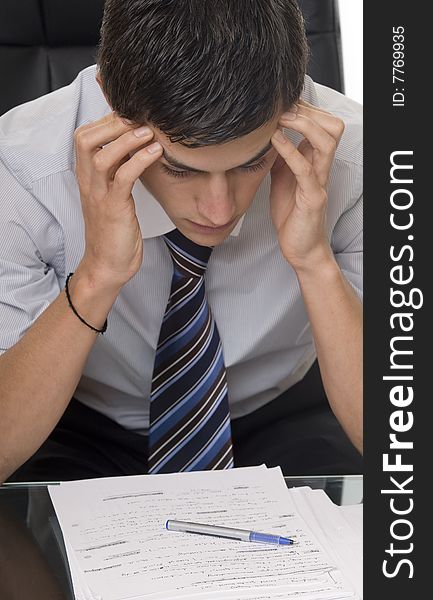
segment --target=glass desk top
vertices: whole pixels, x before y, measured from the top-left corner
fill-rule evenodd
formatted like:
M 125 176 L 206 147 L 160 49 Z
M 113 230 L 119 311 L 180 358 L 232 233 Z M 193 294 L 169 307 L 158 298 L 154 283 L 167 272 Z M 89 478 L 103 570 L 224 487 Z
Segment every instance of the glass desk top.
M 13 483 L 0 486 L 0 600 L 75 600 L 62 535 L 46 486 L 57 482 Z M 355 504 L 363 501 L 363 479 L 361 475 L 348 475 L 346 476 L 332 476 L 284 477 L 288 487 L 308 486 L 314 489 L 323 489 L 335 504 Z

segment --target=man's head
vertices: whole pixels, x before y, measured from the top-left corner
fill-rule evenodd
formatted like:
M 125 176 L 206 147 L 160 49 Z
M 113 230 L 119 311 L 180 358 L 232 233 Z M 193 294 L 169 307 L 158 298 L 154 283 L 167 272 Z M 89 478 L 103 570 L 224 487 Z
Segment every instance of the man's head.
M 199 243 L 213 245 L 225 239 L 250 204 L 258 187 L 276 158 L 275 150 L 269 149 L 260 168 L 260 160 L 250 161 L 268 145 L 281 113 L 291 107 L 301 94 L 308 56 L 303 20 L 295 0 L 106 0 L 98 59 L 99 72 L 104 92 L 112 108 L 123 118 L 138 124 L 148 124 L 155 130 L 155 137 L 164 147 L 164 156 L 142 175 L 142 180 L 182 232 Z M 225 229 L 208 234 L 189 227 L 189 221 L 208 226 L 228 225 Z M 191 168 L 174 169 L 188 172 L 180 176 L 166 170 L 176 162 Z

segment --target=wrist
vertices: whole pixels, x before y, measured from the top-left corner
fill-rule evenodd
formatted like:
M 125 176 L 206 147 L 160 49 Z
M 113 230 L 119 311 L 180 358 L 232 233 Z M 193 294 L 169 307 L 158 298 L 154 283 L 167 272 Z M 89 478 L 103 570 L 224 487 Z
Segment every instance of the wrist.
M 108 314 L 114 303 L 121 288 L 117 287 L 100 285 L 84 268 L 78 267 L 69 279 L 68 286 L 69 297 L 68 302 L 72 311 L 76 313 L 74 318 L 78 318 L 91 328 L 97 330 L 103 330 Z
M 94 268 L 83 259 L 75 270 L 73 278 L 76 281 L 80 280 L 82 288 L 87 290 L 90 295 L 95 296 L 104 296 L 108 298 L 113 298 L 113 302 L 126 282 L 118 282 L 112 277 L 105 275 L 99 270 Z
M 69 283 L 71 278 L 75 273 L 71 272 L 66 279 L 65 288 L 65 292 L 68 302 L 69 306 L 77 318 L 85 325 L 96 333 L 104 334 L 106 330 L 108 325 L 106 320 L 101 329 L 96 328 L 85 320 L 78 312 L 75 307 L 72 301 L 69 288 Z
M 298 277 L 306 277 L 313 276 L 315 277 L 320 274 L 332 273 L 339 269 L 338 265 L 329 243 L 327 243 L 317 247 L 307 255 L 301 258 L 291 259 L 287 259 L 295 271 Z

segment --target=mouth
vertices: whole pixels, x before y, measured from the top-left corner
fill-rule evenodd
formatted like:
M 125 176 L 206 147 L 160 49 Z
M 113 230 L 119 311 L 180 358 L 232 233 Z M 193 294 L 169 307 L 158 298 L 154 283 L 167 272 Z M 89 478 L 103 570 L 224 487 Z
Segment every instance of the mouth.
M 215 227 L 202 225 L 202 224 L 194 222 L 188 219 L 187 221 L 196 231 L 204 233 L 215 233 L 222 232 L 226 230 L 236 222 L 236 217 L 229 222 L 224 225 Z

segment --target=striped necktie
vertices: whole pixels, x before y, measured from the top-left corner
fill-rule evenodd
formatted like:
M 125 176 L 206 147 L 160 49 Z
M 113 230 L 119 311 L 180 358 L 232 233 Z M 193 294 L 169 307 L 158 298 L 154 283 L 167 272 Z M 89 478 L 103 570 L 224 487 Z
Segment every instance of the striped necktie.
M 233 466 L 233 459 L 226 373 L 223 360 L 221 340 L 205 294 L 205 271 L 213 248 L 201 246 L 186 238 L 177 229 L 163 236 L 172 257 L 174 269 L 170 293 L 160 332 L 156 354 L 151 388 L 148 473 L 169 473 L 183 471 L 229 468 Z

